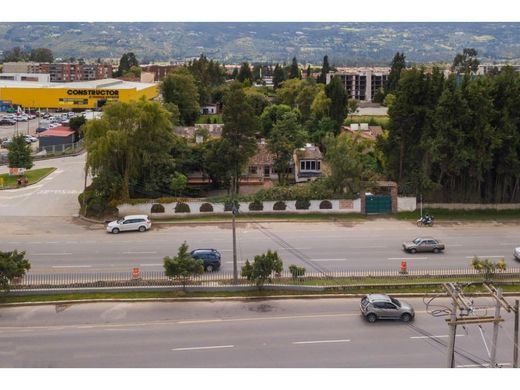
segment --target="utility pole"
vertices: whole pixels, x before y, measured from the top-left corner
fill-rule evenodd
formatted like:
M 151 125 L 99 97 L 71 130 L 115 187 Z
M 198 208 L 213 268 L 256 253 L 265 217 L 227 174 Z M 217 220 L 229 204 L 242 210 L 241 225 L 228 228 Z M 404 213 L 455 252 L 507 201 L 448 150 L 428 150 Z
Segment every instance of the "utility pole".
M 454 299 L 452 303 L 452 308 L 450 317 L 449 328 L 449 334 L 448 353 L 448 357 L 447 368 L 455 368 L 455 344 L 457 325 L 456 320 L 456 316 L 458 307 L 456 302 Z
M 233 199 L 232 214 L 232 224 L 233 246 L 233 282 L 235 285 L 238 284 L 238 267 L 237 263 L 236 242 L 236 235 L 235 218 L 238 211 L 234 200 Z
M 496 355 L 498 338 L 499 325 L 500 313 L 501 306 L 499 301 L 497 298 L 495 309 L 495 320 L 493 326 L 493 332 L 492 345 L 490 357 L 490 367 L 497 367 L 496 359 Z M 497 297 L 500 298 L 502 297 L 502 289 L 499 288 L 497 291 Z
M 519 351 L 519 312 L 520 308 L 519 301 L 520 303 L 519 299 L 515 300 L 514 313 L 514 341 L 513 362 L 513 368 L 517 368 L 519 367 L 518 363 Z

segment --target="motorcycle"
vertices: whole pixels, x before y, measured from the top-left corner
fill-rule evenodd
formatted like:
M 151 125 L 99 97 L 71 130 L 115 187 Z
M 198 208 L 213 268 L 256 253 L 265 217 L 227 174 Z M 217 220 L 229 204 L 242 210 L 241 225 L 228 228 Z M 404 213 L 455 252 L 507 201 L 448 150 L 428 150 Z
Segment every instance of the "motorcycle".
M 419 227 L 426 226 L 433 227 L 434 221 L 434 217 L 432 216 L 425 215 L 417 220 L 417 226 Z

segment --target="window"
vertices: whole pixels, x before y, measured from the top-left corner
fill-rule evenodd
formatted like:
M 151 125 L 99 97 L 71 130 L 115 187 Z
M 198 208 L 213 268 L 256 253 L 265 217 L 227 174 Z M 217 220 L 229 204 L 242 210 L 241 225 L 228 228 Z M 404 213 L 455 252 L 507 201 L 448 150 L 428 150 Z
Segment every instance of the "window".
M 249 173 L 253 175 L 256 175 L 257 173 L 257 166 L 249 166 Z
M 384 305 L 385 307 L 383 308 L 388 309 L 394 309 L 394 310 L 396 309 L 395 305 L 394 305 L 391 303 L 385 303 Z
M 317 160 L 304 160 L 300 161 L 300 170 L 303 171 L 319 171 L 321 168 L 321 162 Z

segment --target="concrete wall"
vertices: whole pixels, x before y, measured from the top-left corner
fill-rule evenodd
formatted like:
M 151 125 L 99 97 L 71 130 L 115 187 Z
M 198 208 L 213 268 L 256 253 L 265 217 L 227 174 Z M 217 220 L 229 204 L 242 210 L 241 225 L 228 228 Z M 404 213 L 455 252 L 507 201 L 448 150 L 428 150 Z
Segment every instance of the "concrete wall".
M 456 203 L 424 203 L 422 208 L 437 208 L 455 210 L 483 210 L 490 209 L 499 210 L 520 209 L 520 203 L 502 204 L 478 204 Z
M 263 202 L 263 211 L 249 211 L 249 206 L 250 202 L 240 202 L 239 212 L 243 214 L 253 213 L 270 214 L 290 213 L 294 214 L 317 213 L 322 213 L 326 214 L 333 213 L 361 213 L 361 204 L 360 199 L 350 200 L 329 200 L 332 205 L 332 209 L 319 209 L 321 200 L 311 200 L 309 210 L 297 210 L 295 205 L 296 201 L 285 201 L 286 205 L 286 210 L 272 210 L 276 201 L 267 201 Z M 119 216 L 135 214 L 145 214 L 157 219 L 163 218 L 180 217 L 184 217 L 192 215 L 201 215 L 228 214 L 231 212 L 224 212 L 224 203 L 210 203 L 213 206 L 213 212 L 200 212 L 200 208 L 203 203 L 208 203 L 210 202 L 186 202 L 190 208 L 190 213 L 175 213 L 176 202 L 164 204 L 162 204 L 165 210 L 164 213 L 151 213 L 151 208 L 154 203 L 148 203 L 132 205 L 128 204 L 123 204 L 118 206 Z
M 398 197 L 397 200 L 397 211 L 414 211 L 417 209 L 416 198 L 417 197 Z

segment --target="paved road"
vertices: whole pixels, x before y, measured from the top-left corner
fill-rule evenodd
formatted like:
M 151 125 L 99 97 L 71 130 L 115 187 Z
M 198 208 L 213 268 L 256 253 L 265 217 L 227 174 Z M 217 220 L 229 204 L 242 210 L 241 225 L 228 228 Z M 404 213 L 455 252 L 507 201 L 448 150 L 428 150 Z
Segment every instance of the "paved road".
M 0 308 L 0 367 L 9 367 L 444 367 L 446 363 L 446 346 L 448 330 L 444 318 L 427 315 L 422 299 L 407 299 L 417 310 L 416 320 L 410 325 L 392 321 L 369 324 L 359 316 L 359 299 L 317 299 L 313 300 L 277 300 L 225 302 L 106 303 L 8 308 Z M 471 367 L 487 363 L 488 359 L 481 335 L 476 325 L 458 329 L 456 366 Z M 499 335 L 498 362 L 509 368 L 512 359 L 513 315 L 507 314 Z M 483 329 L 489 348 L 492 331 L 491 325 L 484 325 Z M 492 303 L 486 298 L 480 298 L 475 301 L 480 306 Z M 440 303 L 448 303 L 444 298 Z
M 376 219 L 364 222 L 334 223 L 285 223 L 237 224 L 238 258 L 242 262 L 270 249 L 279 251 L 286 269 L 291 263 L 304 265 L 308 271 L 327 270 L 398 269 L 401 261 L 406 260 L 410 269 L 467 268 L 473 256 L 487 257 L 496 260 L 504 256 L 508 267 L 519 267 L 520 263 L 512 258 L 512 248 L 520 244 L 520 228 L 516 223 L 499 224 L 493 223 L 439 224 L 433 228 L 418 228 L 411 222 L 388 219 Z M 140 267 L 144 270 L 162 270 L 162 260 L 164 256 L 174 256 L 181 243 L 186 240 L 191 249 L 209 247 L 218 249 L 223 255 L 223 271 L 232 271 L 232 245 L 230 224 L 210 225 L 166 225 L 154 224 L 153 229 L 145 233 L 131 232 L 114 235 L 105 232 L 103 225 L 93 225 L 70 218 L 49 217 L 34 218 L 3 217 L 3 233 L 0 237 L 0 250 L 26 250 L 34 272 L 107 271 L 127 271 L 134 267 Z M 446 243 L 447 249 L 443 254 L 405 254 L 400 247 L 402 242 L 424 234 L 435 236 Z
M 77 215 L 79 210 L 78 195 L 83 191 L 84 181 L 84 169 L 86 153 L 79 156 L 35 161 L 34 168 L 53 167 L 58 169 L 38 183 L 25 188 L 0 191 L 0 217 L 14 216 L 25 217 L 44 217 Z M 0 173 L 8 172 L 7 166 L 0 166 Z

